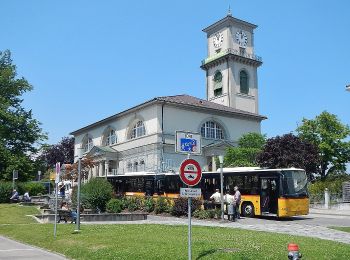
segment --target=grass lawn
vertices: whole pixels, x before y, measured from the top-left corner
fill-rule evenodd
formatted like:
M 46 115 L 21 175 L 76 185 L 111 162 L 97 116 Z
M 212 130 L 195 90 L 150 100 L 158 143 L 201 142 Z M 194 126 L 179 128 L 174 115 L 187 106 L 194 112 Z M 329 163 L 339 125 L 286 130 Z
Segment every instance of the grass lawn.
M 19 224 L 32 223 L 36 223 L 36 221 L 31 217 L 25 215 L 32 215 L 39 214 L 39 210 L 35 207 L 31 206 L 22 206 L 18 204 L 0 204 L 0 224 Z
M 57 239 L 53 239 L 53 224 L 40 224 L 0 225 L 0 234 L 44 248 L 61 253 L 72 259 L 187 259 L 187 226 L 147 225 L 81 225 L 81 234 L 72 234 L 76 225 L 64 224 L 58 224 Z M 350 259 L 350 245 L 317 239 L 286 235 L 227 228 L 200 227 L 194 226 L 192 232 L 192 246 L 193 259 L 287 259 L 287 246 L 289 242 L 298 243 L 304 259 Z M 4 206 L 0 205 L 0 213 Z M 23 210 L 22 206 L 16 210 Z

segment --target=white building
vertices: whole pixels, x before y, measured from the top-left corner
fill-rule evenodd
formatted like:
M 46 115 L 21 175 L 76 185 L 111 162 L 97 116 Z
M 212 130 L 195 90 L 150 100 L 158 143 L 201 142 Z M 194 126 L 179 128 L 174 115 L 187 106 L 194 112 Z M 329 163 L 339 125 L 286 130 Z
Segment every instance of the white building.
M 175 131 L 180 130 L 201 133 L 202 137 L 202 154 L 193 156 L 201 165 L 204 170 L 215 170 L 215 163 L 214 156 L 224 153 L 227 147 L 234 146 L 242 135 L 251 132 L 260 133 L 260 122 L 267 118 L 258 114 L 258 96 L 257 69 L 262 63 L 261 59 L 254 54 L 254 42 L 253 31 L 257 26 L 235 18 L 229 15 L 203 30 L 207 34 L 208 56 L 202 63 L 201 67 L 206 73 L 206 81 L 207 101 L 188 95 L 181 95 L 158 97 L 102 120 L 77 130 L 71 133 L 75 138 L 75 155 L 78 148 L 83 148 L 86 155 L 90 156 L 98 163 L 89 176 L 104 176 L 122 174 L 127 172 L 148 171 L 178 171 L 179 165 L 187 156 L 175 153 Z

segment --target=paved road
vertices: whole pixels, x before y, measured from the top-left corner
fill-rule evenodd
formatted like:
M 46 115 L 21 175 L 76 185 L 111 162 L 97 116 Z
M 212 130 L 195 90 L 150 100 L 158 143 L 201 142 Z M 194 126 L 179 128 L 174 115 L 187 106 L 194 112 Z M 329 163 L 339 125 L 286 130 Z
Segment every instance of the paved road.
M 239 228 L 243 229 L 279 233 L 312 237 L 346 243 L 350 245 L 350 233 L 334 230 L 327 227 L 332 226 L 350 226 L 350 216 L 342 216 L 314 214 L 311 214 L 305 217 L 295 217 L 282 220 L 279 220 L 275 218 L 242 218 L 236 222 L 220 221 L 216 220 L 212 221 L 192 219 L 192 225 L 225 227 L 232 228 Z M 147 220 L 135 221 L 104 222 L 104 224 L 156 224 L 179 225 L 187 225 L 188 222 L 186 218 L 180 218 L 159 216 L 149 215 Z M 82 224 L 103 224 L 100 222 L 90 222 Z
M 14 260 L 21 259 L 32 260 L 30 259 L 41 260 L 48 260 L 46 259 L 55 260 L 60 260 L 67 259 L 62 256 L 48 252 L 38 248 L 27 245 L 8 239 L 4 237 L 0 236 L 0 259 L 9 259 Z

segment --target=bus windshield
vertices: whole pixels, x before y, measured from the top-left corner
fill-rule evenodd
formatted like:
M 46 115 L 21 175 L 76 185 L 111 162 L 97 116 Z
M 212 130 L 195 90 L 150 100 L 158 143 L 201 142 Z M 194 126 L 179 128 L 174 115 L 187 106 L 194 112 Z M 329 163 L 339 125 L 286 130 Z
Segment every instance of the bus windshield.
M 283 194 L 284 196 L 297 197 L 307 196 L 307 177 L 305 172 L 303 171 L 299 171 L 290 170 L 286 171 L 281 172 L 283 176 L 282 180 L 283 190 Z

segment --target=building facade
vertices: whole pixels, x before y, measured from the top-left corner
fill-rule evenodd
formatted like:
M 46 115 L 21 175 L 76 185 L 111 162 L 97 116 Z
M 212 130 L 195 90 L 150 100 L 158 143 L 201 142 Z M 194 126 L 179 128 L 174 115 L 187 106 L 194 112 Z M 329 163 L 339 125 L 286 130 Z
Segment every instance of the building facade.
M 175 132 L 180 130 L 199 133 L 202 137 L 202 154 L 193 156 L 201 165 L 204 170 L 215 170 L 215 157 L 220 154 L 224 154 L 227 147 L 234 146 L 242 135 L 251 132 L 260 133 L 260 123 L 267 118 L 258 114 L 258 101 L 257 68 L 262 64 L 261 59 L 254 55 L 253 30 L 256 26 L 228 15 L 225 18 L 202 30 L 207 33 L 208 56 L 202 63 L 201 67 L 206 73 L 206 82 L 207 100 L 200 99 L 189 95 L 182 95 L 158 97 L 102 120 L 77 130 L 71 133 L 75 138 L 75 155 L 79 148 L 83 149 L 84 155 L 92 157 L 97 166 L 91 170 L 90 176 L 104 177 L 134 172 L 147 171 L 151 172 L 160 171 L 164 172 L 173 171 L 177 172 L 181 163 L 187 156 L 175 153 Z

